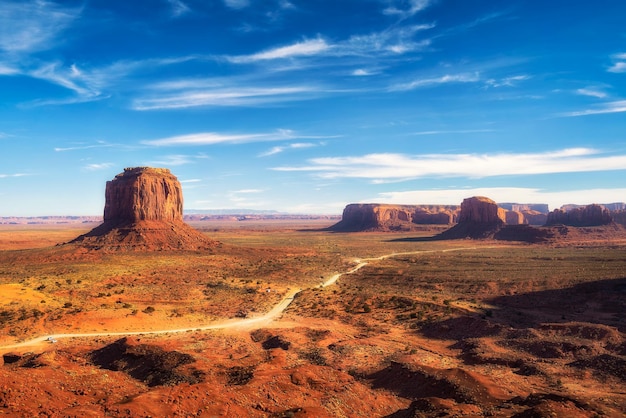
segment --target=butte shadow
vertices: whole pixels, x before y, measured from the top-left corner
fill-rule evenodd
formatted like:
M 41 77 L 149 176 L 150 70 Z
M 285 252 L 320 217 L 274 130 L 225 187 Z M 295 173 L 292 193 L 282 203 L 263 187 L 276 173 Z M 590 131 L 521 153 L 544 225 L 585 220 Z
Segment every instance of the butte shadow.
M 211 250 L 220 244 L 210 239 L 200 232 L 183 222 L 183 196 L 180 181 L 166 168 L 137 167 L 127 168 L 106 184 L 104 216 L 104 222 L 89 232 L 76 238 L 69 243 L 91 250 L 116 251 L 128 251 Z

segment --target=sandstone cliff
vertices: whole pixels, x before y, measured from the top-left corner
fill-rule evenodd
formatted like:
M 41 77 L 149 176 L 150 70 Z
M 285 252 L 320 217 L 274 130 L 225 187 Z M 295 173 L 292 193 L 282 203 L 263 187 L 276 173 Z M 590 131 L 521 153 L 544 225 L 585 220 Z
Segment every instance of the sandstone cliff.
M 183 201 L 182 188 L 179 181 L 168 169 L 143 167 L 125 169 L 123 173 L 119 174 L 111 181 L 107 182 L 105 194 L 104 223 L 71 242 L 90 249 L 113 250 L 138 250 L 142 251 L 163 250 L 195 250 L 213 248 L 217 243 L 183 222 Z
M 568 211 L 557 209 L 548 214 L 546 225 L 555 225 L 560 224 L 579 227 L 584 226 L 594 226 L 607 225 L 613 222 L 613 218 L 608 210 L 600 205 L 594 204 L 581 207 L 577 207 Z
M 335 231 L 355 231 L 378 230 L 408 230 L 415 229 L 417 225 L 428 224 L 442 224 L 446 225 L 454 223 L 459 210 L 459 206 L 431 205 L 400 205 L 378 204 L 349 204 L 344 209 L 341 221 L 328 229 Z
M 140 167 L 138 168 L 128 168 L 106 184 L 104 216 L 104 222 L 134 222 L 148 220 L 156 220 L 166 222 L 183 222 L 183 203 L 182 188 L 176 177 L 168 169 L 158 168 Z
M 492 200 L 486 197 L 479 196 L 464 199 L 461 205 L 461 210 L 458 222 L 460 224 L 466 223 L 475 224 L 500 225 L 506 222 L 505 214 L 505 210 L 501 208 Z
M 554 237 L 554 232 L 547 229 L 534 228 L 527 225 L 522 213 L 515 211 L 508 211 L 500 207 L 491 199 L 479 196 L 465 199 L 461 205 L 461 211 L 458 224 L 438 235 L 436 239 L 492 239 L 509 241 L 542 242 L 550 240 Z

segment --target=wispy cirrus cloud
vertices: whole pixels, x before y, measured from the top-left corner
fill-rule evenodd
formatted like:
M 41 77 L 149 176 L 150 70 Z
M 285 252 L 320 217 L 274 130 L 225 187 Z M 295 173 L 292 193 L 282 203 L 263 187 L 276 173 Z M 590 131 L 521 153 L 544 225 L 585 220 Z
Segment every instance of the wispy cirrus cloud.
M 387 1 L 391 4 L 383 10 L 383 14 L 391 16 L 397 16 L 403 19 L 405 19 L 413 16 L 419 12 L 427 8 L 432 2 L 431 0 L 419 0 L 397 1 Z
M 618 100 L 620 101 L 615 101 L 603 103 L 592 108 L 573 112 L 563 113 L 557 116 L 566 117 L 575 117 L 593 115 L 604 114 L 619 113 L 626 112 L 626 100 Z
M 416 135 L 420 136 L 425 135 L 435 135 L 458 134 L 482 133 L 496 132 L 492 129 L 464 129 L 462 130 L 435 130 L 425 131 L 413 132 L 412 135 Z
M 529 75 L 517 75 L 515 76 L 511 76 L 500 79 L 496 79 L 492 78 L 485 81 L 485 84 L 489 87 L 513 87 L 522 81 L 530 80 L 531 76 Z
M 65 152 L 70 151 L 83 150 L 99 148 L 109 148 L 111 147 L 122 146 L 118 144 L 113 144 L 103 141 L 98 141 L 94 144 L 89 144 L 79 143 L 75 145 L 67 147 L 55 147 L 54 150 L 56 152 Z
M 626 72 L 626 53 L 619 53 L 611 55 L 612 64 L 607 70 L 608 72 L 617 73 L 622 73 Z
M 249 55 L 235 56 L 228 56 L 224 58 L 234 63 L 247 63 L 279 59 L 284 59 L 296 57 L 319 55 L 332 47 L 323 40 L 319 38 L 317 39 L 301 41 L 290 45 L 274 48 Z
M 141 97 L 133 100 L 132 109 L 140 111 L 170 109 L 179 109 L 206 106 L 226 107 L 233 106 L 254 106 L 291 101 L 306 100 L 315 97 L 316 94 L 321 92 L 320 88 L 313 86 L 289 86 L 267 87 L 253 87 L 234 86 L 230 87 L 200 88 L 191 87 L 172 91 L 165 90 L 152 97 Z
M 598 88 L 591 87 L 587 87 L 585 88 L 581 88 L 576 90 L 575 93 L 578 95 L 593 97 L 598 98 L 605 98 L 609 95 L 607 93 Z
M 192 134 L 175 136 L 151 140 L 147 140 L 141 141 L 142 144 L 154 146 L 166 146 L 189 145 L 201 146 L 202 145 L 211 145 L 225 143 L 237 144 L 246 143 L 286 140 L 294 139 L 299 137 L 296 133 L 290 130 L 282 129 L 267 133 L 239 134 L 227 134 L 211 132 L 196 133 Z
M 242 9 L 248 7 L 250 4 L 250 0 L 224 0 L 224 4 L 228 7 L 234 9 Z
M 353 35 L 343 41 L 330 42 L 321 37 L 300 41 L 287 45 L 272 48 L 248 55 L 228 56 L 222 57 L 227 61 L 238 64 L 256 63 L 266 61 L 313 57 L 330 57 L 371 56 L 379 59 L 381 54 L 401 55 L 409 52 L 422 51 L 431 45 L 430 39 L 415 40 L 414 38 L 417 33 L 431 29 L 435 27 L 434 23 L 413 25 L 393 26 L 382 31 L 363 34 Z
M 278 171 L 293 171 L 310 172 L 321 178 L 331 179 L 342 178 L 356 178 L 369 179 L 375 183 L 423 178 L 465 177 L 474 178 L 514 175 L 531 175 L 557 173 L 624 170 L 626 166 L 626 155 L 607 155 L 598 150 L 587 148 L 572 148 L 538 153 L 453 154 L 435 154 L 413 155 L 386 153 L 370 154 L 353 157 L 331 157 L 310 159 L 308 165 L 297 167 L 274 167 Z
M 196 163 L 199 160 L 210 158 L 204 154 L 193 155 L 175 154 L 161 157 L 160 159 L 156 160 L 149 161 L 146 165 L 153 166 L 155 165 L 160 166 L 178 166 Z
M 410 82 L 397 84 L 390 87 L 388 91 L 408 91 L 416 89 L 429 87 L 446 84 L 469 83 L 474 83 L 480 81 L 480 74 L 477 72 L 473 73 L 447 74 L 437 77 L 421 78 Z
M 269 150 L 260 154 L 259 157 L 264 157 L 278 154 L 288 150 L 297 149 L 302 149 L 315 147 L 321 145 L 314 143 L 293 143 L 286 145 L 273 147 Z
M 81 8 L 71 8 L 63 7 L 53 2 L 43 0 L 37 1 L 19 1 L 5 0 L 0 3 L 0 50 L 13 54 L 26 54 L 36 51 L 48 50 L 56 43 L 61 32 L 80 16 Z
M 104 162 L 106 163 L 94 163 L 83 166 L 83 169 L 87 171 L 98 171 L 107 169 L 112 167 L 116 164 L 108 162 Z
M 0 173 L 0 179 L 9 178 L 15 178 L 20 177 L 29 176 L 29 174 L 23 173 L 6 174 Z
M 191 10 L 187 4 L 186 4 L 181 0 L 167 0 L 171 7 L 173 17 L 179 17 L 190 12 Z

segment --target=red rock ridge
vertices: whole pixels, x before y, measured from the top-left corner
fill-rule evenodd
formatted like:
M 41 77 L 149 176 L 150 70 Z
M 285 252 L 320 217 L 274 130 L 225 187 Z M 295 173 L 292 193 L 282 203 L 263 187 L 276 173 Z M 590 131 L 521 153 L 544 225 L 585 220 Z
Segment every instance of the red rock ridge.
M 459 210 L 459 206 L 433 205 L 402 205 L 380 204 L 349 204 L 344 209 L 341 221 L 329 228 L 336 231 L 394 230 L 410 230 L 421 224 L 441 224 L 448 225 L 455 222 Z
M 594 226 L 607 225 L 613 222 L 613 220 L 610 211 L 600 205 L 594 204 L 583 206 L 584 207 L 577 207 L 568 211 L 556 209 L 548 214 L 546 225 L 553 225 L 560 224 L 572 226 Z

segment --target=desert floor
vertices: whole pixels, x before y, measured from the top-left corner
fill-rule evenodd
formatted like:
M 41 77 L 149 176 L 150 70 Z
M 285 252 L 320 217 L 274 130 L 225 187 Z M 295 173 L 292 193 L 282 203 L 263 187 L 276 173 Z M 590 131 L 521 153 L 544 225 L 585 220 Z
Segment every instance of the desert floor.
M 574 240 L 538 245 L 468 240 L 431 240 L 441 227 L 412 232 L 331 233 L 323 230 L 328 221 L 265 221 L 198 222 L 191 224 L 222 244 L 207 252 L 102 253 L 62 244 L 89 230 L 94 225 L 0 225 L 0 377 L 0 413 L 9 416 L 196 416 L 287 417 L 540 416 L 626 416 L 626 241 L 601 231 L 578 231 Z

